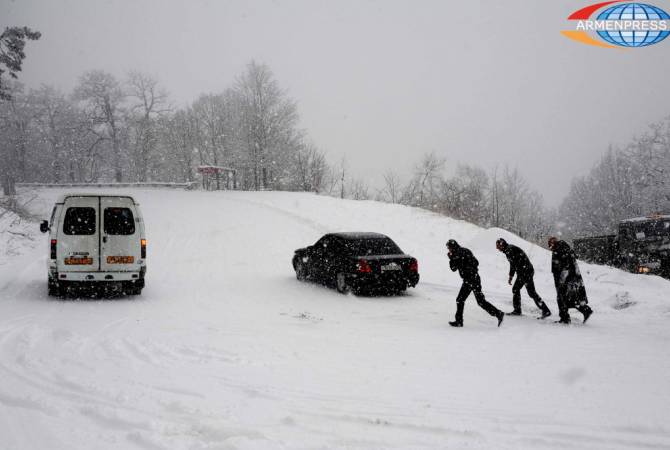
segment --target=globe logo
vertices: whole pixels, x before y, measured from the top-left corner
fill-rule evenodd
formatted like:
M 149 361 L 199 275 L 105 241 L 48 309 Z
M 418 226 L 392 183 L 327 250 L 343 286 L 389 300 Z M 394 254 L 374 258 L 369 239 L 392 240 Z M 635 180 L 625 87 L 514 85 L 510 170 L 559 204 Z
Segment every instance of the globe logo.
M 621 0 L 613 0 L 587 6 L 571 14 L 567 20 L 576 21 L 575 29 L 560 31 L 564 36 L 584 44 L 609 48 L 634 48 L 647 47 L 659 43 L 670 35 L 670 15 L 662 9 L 652 5 L 634 2 L 625 2 Z
M 610 7 L 598 15 L 598 20 L 620 21 L 631 20 L 647 21 L 652 20 L 666 20 L 670 19 L 670 15 L 661 9 L 654 6 L 640 3 L 626 3 Z M 598 35 L 609 43 L 626 47 L 640 47 L 647 46 L 658 43 L 667 37 L 670 33 L 670 31 L 656 30 L 633 30 L 624 31 L 597 31 Z

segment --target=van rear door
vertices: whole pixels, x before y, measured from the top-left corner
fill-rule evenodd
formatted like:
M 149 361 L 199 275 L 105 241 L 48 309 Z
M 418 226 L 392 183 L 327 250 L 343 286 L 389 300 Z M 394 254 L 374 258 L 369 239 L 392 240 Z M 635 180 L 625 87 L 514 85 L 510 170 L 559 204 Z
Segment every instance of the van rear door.
M 82 272 L 95 271 L 99 269 L 99 197 L 91 196 L 84 196 L 80 197 L 69 197 L 65 200 L 62 224 L 62 228 L 57 235 L 57 264 L 59 271 L 70 272 Z
M 139 271 L 141 252 L 139 216 L 132 198 L 127 197 L 100 197 L 100 215 L 102 219 L 101 257 L 100 262 L 102 271 Z

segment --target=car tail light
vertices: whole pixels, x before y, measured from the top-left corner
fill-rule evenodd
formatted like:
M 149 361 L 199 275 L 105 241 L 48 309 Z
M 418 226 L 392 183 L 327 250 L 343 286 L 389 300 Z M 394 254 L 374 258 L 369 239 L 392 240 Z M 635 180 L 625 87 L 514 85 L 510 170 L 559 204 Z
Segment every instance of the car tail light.
M 146 239 L 141 239 L 141 257 L 142 259 L 146 259 L 146 246 L 147 242 Z
M 418 262 L 416 259 L 412 259 L 409 266 L 409 270 L 413 272 L 418 272 Z
M 57 240 L 55 239 L 51 239 L 50 244 L 50 259 L 56 259 L 57 257 Z
M 368 261 L 362 259 L 358 261 L 357 266 L 357 271 L 360 273 L 372 273 L 372 268 L 368 262 Z

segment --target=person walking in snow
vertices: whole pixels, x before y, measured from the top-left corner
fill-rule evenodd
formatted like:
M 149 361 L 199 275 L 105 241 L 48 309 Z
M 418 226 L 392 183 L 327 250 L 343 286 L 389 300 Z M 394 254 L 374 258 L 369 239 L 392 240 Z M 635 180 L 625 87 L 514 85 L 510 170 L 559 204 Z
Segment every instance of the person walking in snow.
M 575 253 L 567 243 L 552 236 L 548 241 L 549 248 L 552 252 L 552 271 L 554 278 L 557 294 L 557 300 L 560 320 L 556 323 L 570 324 L 571 320 L 568 310 L 570 308 L 575 308 L 583 314 L 583 322 L 585 323 L 594 311 L 588 305 L 588 300 L 583 280 L 579 270 Z
M 516 279 L 512 287 L 513 297 L 513 311 L 506 314 L 519 316 L 522 315 L 521 304 L 521 289 L 525 286 L 529 296 L 533 299 L 538 308 L 542 311 L 539 319 L 544 319 L 552 314 L 551 312 L 536 291 L 534 284 L 534 268 L 525 252 L 520 248 L 516 246 L 508 244 L 502 237 L 496 241 L 496 247 L 500 252 L 504 253 L 510 265 L 508 284 L 512 285 L 512 281 L 516 273 Z
M 478 261 L 469 249 L 460 246 L 454 239 L 447 241 L 448 254 L 450 261 L 450 268 L 453 272 L 458 271 L 463 281 L 461 288 L 456 299 L 457 309 L 454 321 L 448 323 L 454 327 L 463 327 L 463 321 L 464 303 L 472 291 L 473 292 L 478 305 L 492 316 L 498 318 L 498 326 L 500 326 L 504 318 L 504 313 L 491 304 L 486 300 L 481 287 L 481 281 L 478 271 Z

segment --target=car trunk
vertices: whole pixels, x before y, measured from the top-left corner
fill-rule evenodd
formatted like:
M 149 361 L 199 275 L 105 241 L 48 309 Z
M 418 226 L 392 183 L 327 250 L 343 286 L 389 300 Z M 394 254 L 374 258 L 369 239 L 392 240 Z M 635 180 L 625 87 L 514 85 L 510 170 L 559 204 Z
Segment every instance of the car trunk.
M 412 257 L 405 255 L 370 255 L 366 256 L 355 257 L 358 260 L 364 260 L 368 262 L 374 274 L 379 274 L 392 275 L 398 273 L 408 273 Z

